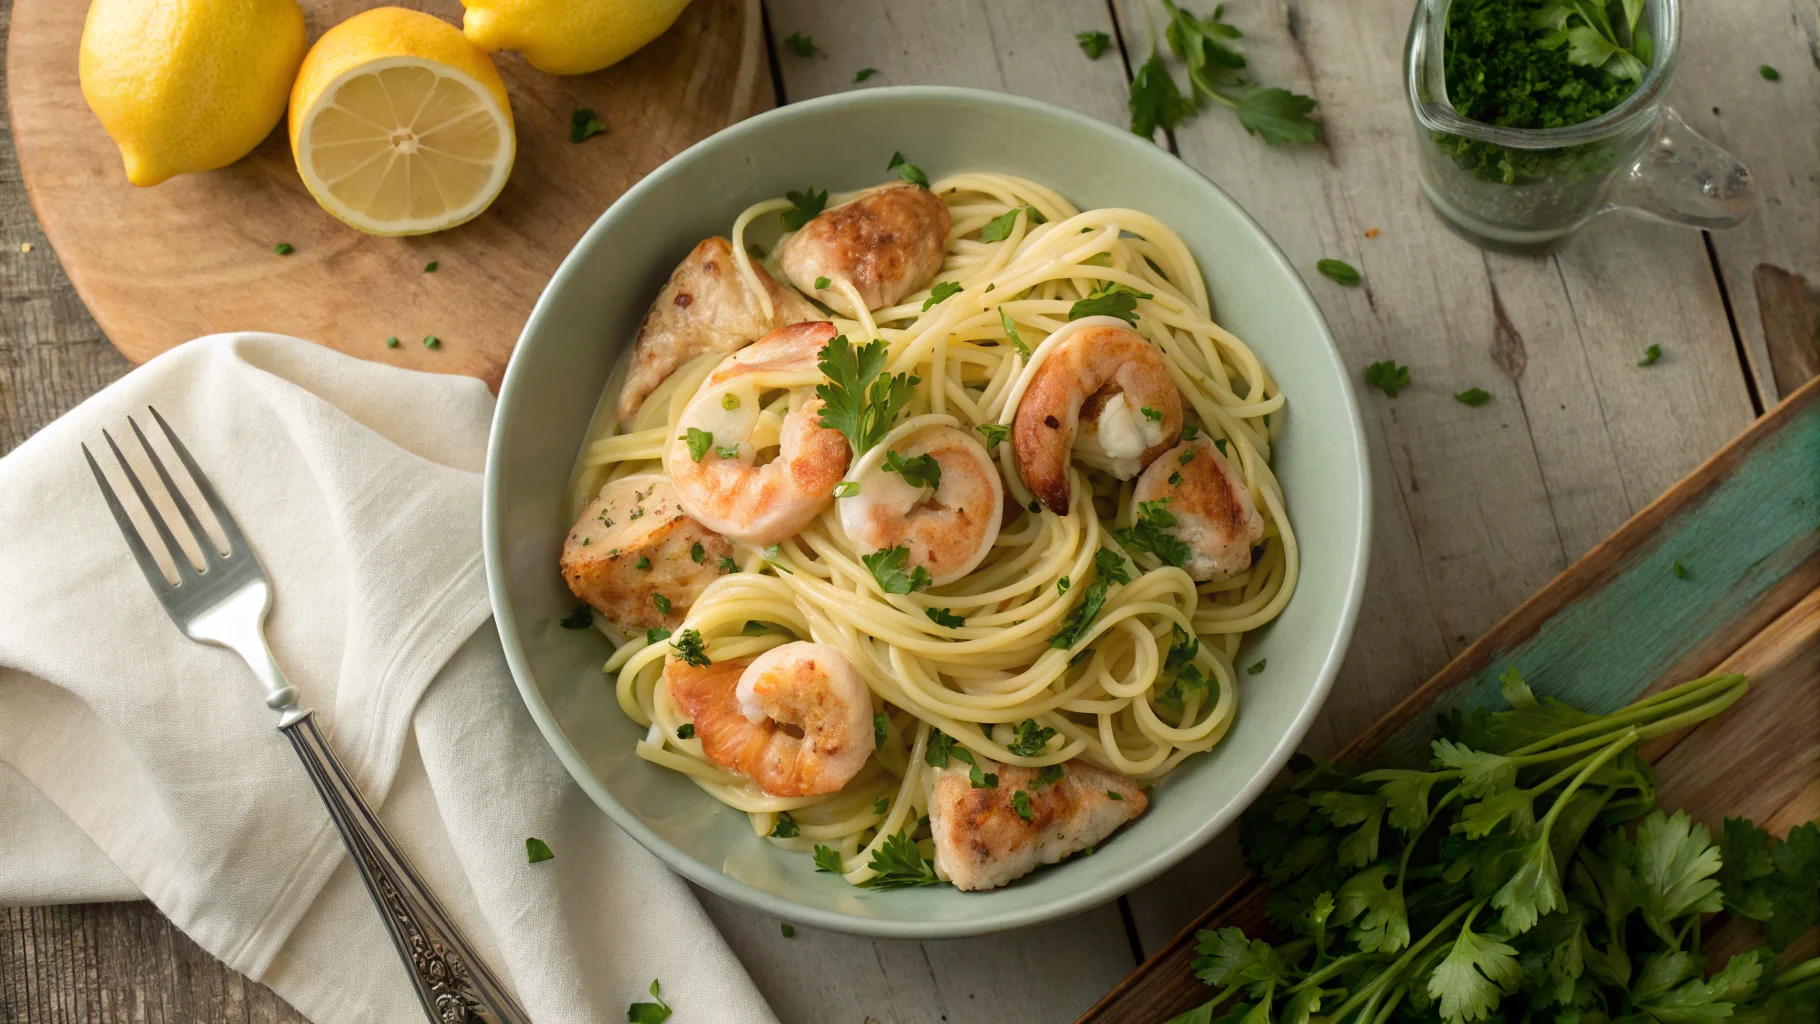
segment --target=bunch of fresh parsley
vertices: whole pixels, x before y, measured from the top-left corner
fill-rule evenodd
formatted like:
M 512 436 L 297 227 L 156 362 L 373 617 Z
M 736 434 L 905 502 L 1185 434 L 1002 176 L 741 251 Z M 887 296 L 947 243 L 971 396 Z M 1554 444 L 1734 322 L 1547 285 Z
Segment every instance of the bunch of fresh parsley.
M 1128 105 L 1131 131 L 1148 138 L 1158 129 L 1172 130 L 1197 109 L 1200 95 L 1232 110 L 1247 131 L 1270 144 L 1317 141 L 1321 125 L 1309 116 L 1316 101 L 1284 89 L 1253 84 L 1242 74 L 1247 61 L 1232 43 L 1243 36 L 1239 29 L 1223 21 L 1224 4 L 1216 7 L 1208 19 L 1200 19 L 1176 6 L 1171 0 L 1162 0 L 1170 19 L 1163 33 L 1171 51 L 1187 63 L 1191 85 L 1188 95 L 1183 95 L 1156 48 L 1153 37 L 1151 54 L 1134 76 Z
M 1197 974 L 1219 993 L 1170 1024 L 1343 1024 L 1576 1022 L 1580 1024 L 1792 1024 L 1820 1020 L 1820 958 L 1783 969 L 1765 948 L 1742 953 L 1708 978 L 1701 950 L 1702 915 L 1727 910 L 1764 921 L 1771 945 L 1782 946 L 1820 917 L 1820 829 L 1807 824 L 1778 844 L 1744 820 L 1728 820 L 1721 844 L 1685 814 L 1654 809 L 1654 777 L 1635 746 L 1709 718 L 1744 694 L 1744 677 L 1729 674 L 1694 680 L 1601 717 L 1534 694 L 1513 668 L 1502 677 L 1508 711 L 1443 715 L 1428 769 L 1360 770 L 1304 759 L 1290 788 L 1268 794 L 1247 811 L 1240 827 L 1247 860 L 1273 887 L 1267 913 L 1293 937 L 1274 944 L 1230 928 L 1199 932 Z

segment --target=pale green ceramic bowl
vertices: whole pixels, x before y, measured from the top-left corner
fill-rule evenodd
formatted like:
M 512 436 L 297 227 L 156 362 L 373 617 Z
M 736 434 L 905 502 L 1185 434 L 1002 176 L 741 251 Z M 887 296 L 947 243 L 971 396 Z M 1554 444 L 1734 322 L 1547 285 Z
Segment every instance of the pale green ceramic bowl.
M 1295 270 L 1255 222 L 1229 196 L 1170 154 L 1127 132 L 1046 104 L 988 92 L 920 87 L 867 90 L 791 105 L 732 126 L 664 164 L 617 201 L 575 246 L 537 303 L 504 377 L 487 457 L 483 538 L 493 610 L 511 669 L 534 719 L 577 781 L 613 820 L 674 869 L 715 892 L 794 923 L 881 936 L 929 938 L 984 933 L 1047 921 L 1113 899 L 1175 864 L 1230 824 L 1286 762 L 1327 696 L 1352 632 L 1365 577 L 1368 539 L 1368 464 L 1359 413 L 1342 364 L 1314 301 Z M 894 150 L 902 150 L 932 177 L 977 168 L 1027 176 L 1059 191 L 1079 207 L 1132 207 L 1154 214 L 1181 234 L 1204 270 L 1219 322 L 1249 343 L 1272 370 L 1289 401 L 1275 460 L 1302 552 L 1301 582 L 1281 618 L 1247 643 L 1241 664 L 1269 659 L 1266 671 L 1242 678 L 1239 718 L 1229 737 L 1211 753 L 1191 759 L 1155 789 L 1149 812 L 1095 852 L 987 893 L 965 893 L 946 887 L 870 893 L 814 871 L 809 856 L 778 852 L 754 835 L 745 816 L 725 810 L 682 777 L 636 758 L 632 747 L 642 731 L 621 715 L 601 666 L 610 651 L 603 637 L 557 626 L 574 605 L 555 567 L 565 530 L 564 486 L 607 376 L 672 267 L 703 236 L 727 232 L 737 213 L 752 202 L 808 186 L 847 190 L 880 182 Z

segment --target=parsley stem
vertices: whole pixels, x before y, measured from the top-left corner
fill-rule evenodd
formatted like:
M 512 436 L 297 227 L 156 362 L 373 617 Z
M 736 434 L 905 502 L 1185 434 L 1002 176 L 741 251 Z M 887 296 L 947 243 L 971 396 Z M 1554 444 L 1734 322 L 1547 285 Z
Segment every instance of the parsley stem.
M 1348 1013 L 1396 979 L 1403 969 L 1424 949 L 1444 932 L 1452 928 L 1461 916 L 1470 912 L 1475 913 L 1489 901 L 1481 900 L 1476 902 L 1458 906 L 1428 933 L 1409 947 L 1384 971 L 1361 988 L 1335 1010 L 1325 1015 L 1327 1020 L 1340 1021 L 1346 1019 Z
M 1554 823 L 1577 791 L 1594 772 L 1622 752 L 1638 742 L 1638 731 L 1632 727 L 1586 762 L 1581 770 L 1556 799 L 1541 823 L 1542 841 L 1546 842 Z
M 1771 983 L 1771 987 L 1778 991 L 1786 991 L 1816 981 L 1820 981 L 1820 956 L 1808 960 L 1792 968 L 1778 973 Z
M 1347 969 L 1356 961 L 1363 959 L 1370 960 L 1381 960 L 1389 954 L 1355 952 L 1338 958 L 1326 965 L 1310 973 L 1301 981 L 1287 989 L 1285 993 L 1293 993 L 1309 986 L 1316 985 L 1330 977 Z M 1296 958 L 1287 957 L 1292 960 Z
M 1617 712 L 1569 729 L 1511 752 L 1510 756 L 1519 759 L 1587 734 L 1607 734 L 1614 728 L 1652 719 L 1670 706 L 1677 708 L 1706 699 L 1708 690 L 1733 687 L 1745 681 L 1742 675 L 1731 674 L 1704 677 L 1681 684 L 1635 703 Z M 1598 744 L 1578 748 L 1591 750 Z
M 1372 1024 L 1385 1024 L 1406 996 L 1409 988 L 1407 981 L 1392 992 L 1389 999 L 1376 1017 L 1372 1019 Z

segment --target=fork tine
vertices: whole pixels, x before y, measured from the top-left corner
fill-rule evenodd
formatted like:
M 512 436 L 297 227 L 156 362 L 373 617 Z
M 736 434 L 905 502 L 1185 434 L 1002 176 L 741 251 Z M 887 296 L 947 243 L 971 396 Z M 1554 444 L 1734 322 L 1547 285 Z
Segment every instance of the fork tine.
M 181 580 L 195 579 L 199 574 L 178 542 L 110 433 L 104 430 L 103 435 L 140 503 L 172 558 Z
M 232 515 L 223 503 L 208 478 L 203 472 L 170 426 L 155 408 L 148 406 L 148 410 L 161 429 L 181 463 L 189 474 L 205 502 L 215 517 L 227 542 L 229 556 L 250 551 L 247 543 Z
M 182 519 L 197 542 L 207 564 L 218 564 L 222 559 L 221 554 L 216 548 L 214 542 L 202 526 L 187 499 L 180 490 L 135 420 L 129 416 L 129 424 L 160 480 L 176 506 Z
M 132 554 L 154 591 L 161 594 L 171 586 L 107 479 L 86 444 L 81 444 L 83 453 L 104 496 L 106 502 Z

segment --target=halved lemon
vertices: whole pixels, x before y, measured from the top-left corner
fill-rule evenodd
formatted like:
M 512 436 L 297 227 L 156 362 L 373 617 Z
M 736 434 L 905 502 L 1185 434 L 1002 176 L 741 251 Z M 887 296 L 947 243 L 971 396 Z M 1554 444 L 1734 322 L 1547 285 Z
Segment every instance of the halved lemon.
M 515 157 L 515 137 L 509 101 L 491 57 L 464 37 L 457 27 L 422 12 L 387 6 L 363 12 L 328 30 L 306 56 L 291 93 L 289 130 L 297 167 L 308 190 L 329 213 L 363 232 L 391 236 L 430 233 L 463 224 L 488 208 L 504 186 Z

